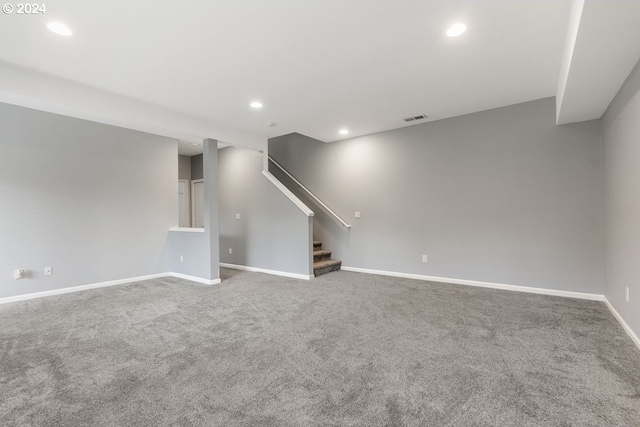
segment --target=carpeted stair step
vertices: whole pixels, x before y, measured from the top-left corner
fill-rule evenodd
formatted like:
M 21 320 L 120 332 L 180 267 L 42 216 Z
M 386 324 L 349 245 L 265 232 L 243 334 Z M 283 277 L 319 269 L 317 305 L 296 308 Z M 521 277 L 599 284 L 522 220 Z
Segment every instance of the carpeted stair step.
M 320 261 L 326 260 L 331 258 L 331 251 L 322 249 L 318 249 L 313 251 L 314 263 Z
M 333 271 L 337 271 L 341 269 L 341 261 L 339 260 L 331 259 L 331 251 L 322 249 L 322 241 L 313 240 L 313 252 L 314 262 L 313 266 L 314 270 L 314 276 L 318 276 L 329 273 Z
M 321 275 L 340 270 L 341 266 L 341 260 L 327 259 L 320 261 L 314 262 L 314 274 L 316 277 Z

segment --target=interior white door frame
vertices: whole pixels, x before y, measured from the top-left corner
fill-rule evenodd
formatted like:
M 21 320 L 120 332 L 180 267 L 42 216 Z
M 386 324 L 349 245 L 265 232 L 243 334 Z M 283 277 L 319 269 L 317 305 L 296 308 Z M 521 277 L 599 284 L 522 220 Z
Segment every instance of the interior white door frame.
M 196 180 L 192 180 L 191 183 L 191 217 L 192 221 L 191 222 L 191 226 L 194 227 L 196 226 L 196 215 L 195 202 L 196 196 L 195 189 L 195 185 L 199 183 L 203 183 L 205 181 L 202 179 L 198 179 Z
M 188 212 L 186 218 L 188 223 L 184 227 L 191 227 L 192 221 L 191 223 L 192 217 L 191 212 L 192 212 L 191 189 L 190 180 L 186 179 L 178 179 L 179 183 L 185 183 L 184 188 L 186 193 L 185 197 L 187 201 L 186 201 Z M 183 225 L 179 224 L 180 227 L 183 227 Z M 181 206 L 178 207 L 181 209 Z

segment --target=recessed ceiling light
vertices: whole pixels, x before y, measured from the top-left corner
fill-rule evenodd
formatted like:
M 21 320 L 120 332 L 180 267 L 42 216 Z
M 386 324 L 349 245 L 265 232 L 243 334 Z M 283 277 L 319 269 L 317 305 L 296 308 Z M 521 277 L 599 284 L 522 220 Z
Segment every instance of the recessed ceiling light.
M 341 129 L 340 131 L 339 129 L 339 134 L 343 135 L 347 135 L 349 132 L 349 130 L 347 129 Z
M 200 145 L 197 143 L 192 143 L 190 144 L 194 147 L 198 147 Z
M 456 23 L 447 30 L 446 34 L 450 37 L 456 37 L 462 34 L 467 30 L 467 26 L 465 24 L 461 23 Z
M 70 36 L 73 34 L 71 30 L 65 25 L 57 22 L 47 23 L 47 28 L 53 32 L 59 35 L 66 36 Z
M 251 102 L 250 106 L 255 109 L 261 109 L 263 107 L 262 103 L 258 101 L 253 101 L 255 102 Z

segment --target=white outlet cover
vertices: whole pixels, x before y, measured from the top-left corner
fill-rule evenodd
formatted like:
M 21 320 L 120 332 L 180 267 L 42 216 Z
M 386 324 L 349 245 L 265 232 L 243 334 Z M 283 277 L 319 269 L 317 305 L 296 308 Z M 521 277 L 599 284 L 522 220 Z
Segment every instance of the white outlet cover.
M 180 262 L 184 262 L 184 258 L 182 254 L 180 257 Z
M 45 266 L 44 271 L 45 276 L 51 276 L 53 274 L 53 270 L 52 267 L 46 267 Z
M 236 213 L 235 217 L 237 221 L 238 220 L 240 219 L 240 213 Z
M 229 248 L 229 254 L 232 254 L 232 248 Z
M 355 211 L 354 216 L 356 219 L 360 219 L 361 218 L 361 214 L 360 212 L 356 212 Z
M 625 298 L 626 302 L 629 302 L 630 298 L 629 291 L 629 287 L 625 287 Z
M 422 261 L 423 263 L 427 263 L 428 261 L 428 256 L 426 255 L 422 255 Z

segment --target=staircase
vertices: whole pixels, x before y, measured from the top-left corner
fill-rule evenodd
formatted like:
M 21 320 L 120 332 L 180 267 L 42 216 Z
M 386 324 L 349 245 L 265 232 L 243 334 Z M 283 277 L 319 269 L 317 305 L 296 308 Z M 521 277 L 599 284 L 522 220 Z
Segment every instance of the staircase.
M 322 243 L 319 241 L 313 241 L 313 250 L 314 262 L 313 266 L 314 270 L 314 274 L 316 277 L 321 275 L 340 270 L 341 266 L 341 261 L 337 260 L 331 259 L 331 251 L 322 249 Z

